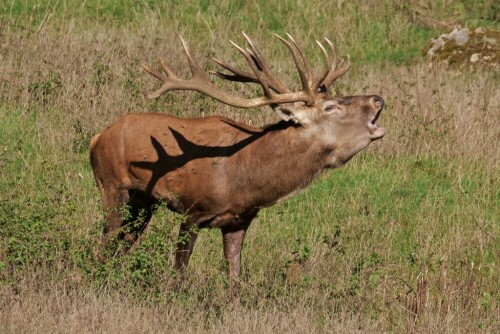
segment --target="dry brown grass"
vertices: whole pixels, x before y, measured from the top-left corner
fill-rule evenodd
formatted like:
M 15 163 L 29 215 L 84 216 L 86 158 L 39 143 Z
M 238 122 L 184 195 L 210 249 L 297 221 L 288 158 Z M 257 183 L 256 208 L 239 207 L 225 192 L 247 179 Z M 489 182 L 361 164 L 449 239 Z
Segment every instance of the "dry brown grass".
M 237 304 L 232 304 L 226 307 L 217 318 L 205 318 L 205 312 L 197 313 L 193 310 L 188 311 L 176 304 L 144 305 L 132 302 L 125 297 L 104 295 L 98 296 L 87 291 L 79 293 L 73 292 L 68 294 L 62 293 L 60 287 L 55 287 L 52 293 L 43 293 L 27 290 L 10 297 L 2 296 L 2 300 L 9 308 L 8 312 L 2 312 L 0 319 L 2 323 L 2 333 L 119 333 L 123 332 L 142 333 L 297 333 L 323 333 L 325 327 L 340 333 L 360 333 L 370 329 L 364 324 L 364 331 L 359 330 L 358 320 L 353 316 L 345 315 L 326 318 L 325 323 L 315 324 L 310 320 L 315 318 L 310 314 L 319 312 L 304 305 L 291 309 L 283 309 L 268 307 L 263 309 L 243 307 Z M 371 331 L 377 332 L 374 326 Z
M 382 333 L 390 317 L 382 317 L 366 319 L 355 306 L 350 311 L 332 312 L 328 305 L 324 308 L 308 303 L 313 298 L 318 300 L 318 291 L 313 291 L 303 296 L 304 300 L 292 302 L 278 299 L 270 303 L 263 302 L 255 305 L 244 305 L 227 300 L 225 304 L 215 303 L 212 309 L 206 309 L 210 304 L 209 300 L 188 306 L 180 300 L 170 300 L 153 303 L 136 299 L 108 291 L 93 291 L 86 288 L 70 288 L 63 282 L 54 282 L 40 276 L 35 283 L 32 276 L 21 282 L 19 290 L 15 291 L 8 287 L 3 287 L 0 291 L 0 298 L 2 333 L 120 333 L 124 332 L 141 333 L 319 333 Z M 469 320 L 470 310 L 458 311 L 450 308 L 449 299 L 445 297 L 439 301 L 429 301 L 428 283 L 424 277 L 419 280 L 419 286 L 416 295 L 409 295 L 408 313 L 406 321 L 400 324 L 393 324 L 393 331 L 404 333 L 496 333 L 498 329 L 498 322 L 493 322 L 479 330 L 476 324 Z M 455 286 L 448 286 L 449 294 L 453 294 Z M 43 288 L 37 290 L 41 278 L 43 282 Z M 219 295 L 218 302 L 227 297 Z M 404 309 L 404 302 L 400 307 Z

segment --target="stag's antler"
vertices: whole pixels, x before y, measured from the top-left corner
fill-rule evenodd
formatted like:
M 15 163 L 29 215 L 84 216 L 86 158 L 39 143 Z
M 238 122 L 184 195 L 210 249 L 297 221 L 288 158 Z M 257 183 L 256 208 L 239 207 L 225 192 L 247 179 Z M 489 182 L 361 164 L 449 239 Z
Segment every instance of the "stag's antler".
M 247 35 L 243 33 L 244 36 L 251 49 L 246 51 L 250 53 L 251 61 L 257 65 L 257 70 L 264 72 L 264 77 L 260 77 L 266 81 L 266 85 L 274 91 L 278 93 L 290 93 L 291 91 L 287 88 L 273 75 L 267 62 L 255 45 Z M 261 83 L 255 72 L 255 68 L 253 73 L 248 72 L 237 69 L 234 67 L 226 64 L 214 58 L 213 60 L 220 66 L 233 73 L 235 75 L 229 75 L 219 71 L 211 73 L 227 80 L 241 82 L 250 82 Z M 241 53 L 246 54 L 241 48 L 232 42 L 231 42 Z
M 330 48 L 333 60 L 331 59 L 321 42 L 316 41 L 322 52 L 325 63 L 323 70 L 314 81 L 313 71 L 302 47 L 291 35 L 287 34 L 288 38 L 290 39 L 291 43 L 286 40 L 279 35 L 275 35 L 280 41 L 284 43 L 291 53 L 298 71 L 304 90 L 309 94 L 314 95 L 320 93 L 326 92 L 333 82 L 349 70 L 351 64 L 348 56 L 348 61 L 342 67 L 337 69 L 337 55 L 332 42 L 328 38 L 324 38 Z M 214 59 L 220 66 L 233 73 L 234 75 L 226 74 L 222 72 L 211 72 L 223 78 L 232 81 L 243 82 L 252 82 L 259 83 L 258 78 L 252 73 L 239 70 L 227 64 L 222 63 L 218 60 Z M 285 87 L 278 87 L 273 84 L 277 81 L 271 73 L 266 61 L 262 57 L 249 38 L 244 33 L 244 35 L 252 49 L 253 53 L 252 57 L 257 60 L 268 77 L 275 79 L 268 82 L 269 87 L 279 93 L 291 91 Z M 305 67 L 305 73 L 299 64 L 299 54 Z
M 328 88 L 334 81 L 348 70 L 350 66 L 349 62 L 340 69 L 336 69 L 336 53 L 332 43 L 325 38 L 333 54 L 333 61 L 331 60 L 322 44 L 317 41 L 322 51 L 325 62 L 325 66 L 319 77 L 315 81 L 311 66 L 302 47 L 293 37 L 288 34 L 289 42 L 280 36 L 276 35 L 285 45 L 291 53 L 302 83 L 303 89 L 298 92 L 292 92 L 281 83 L 271 71 L 267 62 L 253 42 L 244 32 L 243 34 L 250 48 L 245 49 L 230 41 L 233 46 L 244 56 L 251 68 L 252 72 L 243 71 L 215 59 L 213 61 L 233 74 L 227 74 L 220 72 L 211 72 L 230 81 L 259 83 L 264 91 L 264 96 L 257 98 L 244 98 L 233 95 L 220 89 L 211 82 L 202 70 L 182 36 L 181 41 L 185 50 L 192 75 L 191 79 L 182 79 L 176 76 L 168 67 L 164 60 L 160 61 L 164 74 L 152 69 L 148 66 L 142 65 L 147 72 L 164 82 L 163 86 L 157 90 L 146 94 L 150 98 L 155 98 L 171 90 L 189 90 L 198 91 L 229 105 L 244 108 L 251 108 L 266 105 L 276 106 L 283 103 L 302 102 L 313 104 L 318 94 L 326 92 Z M 305 67 L 305 72 L 300 64 L 300 59 Z

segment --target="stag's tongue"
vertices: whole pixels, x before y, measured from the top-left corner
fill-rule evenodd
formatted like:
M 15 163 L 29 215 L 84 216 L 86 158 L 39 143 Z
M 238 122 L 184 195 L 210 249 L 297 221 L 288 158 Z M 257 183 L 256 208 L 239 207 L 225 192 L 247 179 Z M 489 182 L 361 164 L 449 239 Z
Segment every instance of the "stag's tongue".
M 381 127 L 379 127 L 375 124 L 371 122 L 369 122 L 368 125 L 370 134 L 370 138 L 373 140 L 382 138 L 385 134 L 386 133 L 386 129 Z

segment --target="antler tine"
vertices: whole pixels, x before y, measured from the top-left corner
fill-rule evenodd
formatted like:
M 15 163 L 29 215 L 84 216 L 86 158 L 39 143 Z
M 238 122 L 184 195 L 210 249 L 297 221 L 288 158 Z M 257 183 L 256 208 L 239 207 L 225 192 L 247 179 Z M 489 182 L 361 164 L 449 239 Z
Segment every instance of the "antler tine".
M 215 58 L 212 58 L 214 62 L 223 68 L 233 73 L 233 75 L 228 74 L 218 71 L 210 71 L 210 73 L 227 80 L 241 82 L 249 82 L 260 83 L 254 73 L 249 72 L 238 69 Z
M 142 64 L 141 65 L 145 71 L 146 71 L 158 79 L 163 81 L 168 80 L 168 75 L 165 75 L 153 69 L 146 65 Z
M 227 70 L 233 73 L 233 75 L 228 74 L 218 71 L 210 71 L 210 73 L 215 75 L 223 79 L 231 81 L 240 82 L 245 82 L 260 83 L 259 79 L 255 75 L 254 73 L 240 70 L 230 65 L 224 63 L 217 59 L 212 58 L 218 65 Z M 277 87 L 271 82 L 267 81 L 269 88 L 278 93 L 285 93 L 290 92 L 288 89 L 282 90 L 278 87 Z
M 308 95 L 312 97 L 312 93 L 306 75 L 301 67 L 300 67 L 296 50 L 294 48 L 290 43 L 280 36 L 276 34 L 275 35 L 280 41 L 284 43 L 291 53 L 298 72 L 301 80 L 302 85 L 304 90 Z
M 261 72 L 257 66 L 258 64 L 252 56 L 248 49 L 245 50 L 238 45 L 232 41 L 229 42 L 245 57 L 243 58 L 245 58 L 252 69 L 256 77 L 263 88 L 264 89 L 264 93 L 267 97 L 271 98 L 273 95 L 270 89 L 269 88 L 267 81 L 262 77 Z
M 322 89 L 320 90 L 325 91 L 330 87 L 334 81 L 348 71 L 351 65 L 349 55 L 347 63 L 343 66 L 337 70 L 337 54 L 334 46 L 332 42 L 328 38 L 324 37 L 325 40 L 328 44 L 332 53 L 333 58 L 329 66 L 330 66 L 327 72 L 323 71 L 321 76 L 317 80 L 315 85 L 315 89 Z M 322 44 L 320 46 L 325 57 L 325 52 L 322 47 Z
M 165 83 L 158 90 L 146 92 L 145 93 L 146 96 L 151 99 L 156 98 L 172 89 L 172 82 L 180 80 L 170 69 L 166 63 L 164 59 L 160 59 L 160 63 L 165 75 L 147 66 L 142 64 L 142 66 L 146 71 Z M 188 45 L 181 35 L 179 36 L 185 52 L 186 53 L 191 71 L 195 77 L 203 81 L 210 83 L 208 79 L 204 74 L 195 58 L 192 55 Z
M 196 59 L 192 56 L 191 51 L 186 41 L 180 35 L 180 39 L 186 54 L 191 71 L 193 75 L 203 81 L 210 83 L 209 79 L 207 77 L 199 65 Z
M 246 32 L 242 32 L 243 35 L 251 49 L 254 57 L 258 62 L 264 73 L 271 85 L 277 88 L 279 92 L 283 93 L 286 92 L 290 92 L 290 90 L 285 87 L 280 81 L 278 81 L 271 71 L 269 66 L 266 60 L 250 38 L 250 37 L 244 33 Z
M 311 87 L 313 80 L 313 71 L 309 61 L 308 60 L 306 56 L 305 52 L 300 43 L 299 43 L 288 33 L 286 33 L 286 34 L 298 51 L 303 61 L 307 73 L 308 83 L 309 87 Z
M 333 56 L 332 63 L 332 70 L 336 70 L 335 69 L 337 65 L 337 56 L 336 47 L 335 49 L 334 45 L 328 38 L 324 37 L 324 38 L 329 45 L 332 52 L 332 58 Z
M 171 71 L 166 62 L 162 57 L 160 60 L 160 63 L 163 70 L 167 76 L 167 77 L 171 77 L 176 78 L 178 77 Z
M 332 42 L 324 36 L 325 40 L 329 46 L 331 51 L 334 56 L 333 62 L 330 58 L 326 50 L 323 45 L 320 41 L 316 41 L 322 52 L 323 57 L 325 62 L 325 64 L 321 73 L 316 80 L 313 86 L 314 87 L 314 91 L 318 91 L 319 88 L 321 92 L 322 91 L 326 91 L 326 87 L 321 87 L 324 80 L 328 74 L 331 70 L 335 70 L 336 64 L 336 54 L 334 46 Z
M 166 75 L 165 75 L 147 66 L 148 65 L 141 64 L 141 65 L 145 71 L 146 71 L 158 79 L 164 82 L 168 81 L 169 80 L 168 73 L 170 73 L 170 71 L 164 71 L 168 74 Z M 163 84 L 161 88 L 155 91 L 148 91 L 144 92 L 144 96 L 145 95 L 150 99 L 158 97 L 169 90 L 167 84 Z M 162 62 L 162 60 L 159 61 Z
M 327 89 L 331 86 L 334 81 L 347 72 L 350 68 L 351 66 L 350 57 L 349 54 L 347 57 L 347 61 L 341 68 L 335 69 L 336 66 L 332 66 L 332 70 L 328 73 L 327 77 L 323 80 L 323 84 L 325 88 L 326 89 Z

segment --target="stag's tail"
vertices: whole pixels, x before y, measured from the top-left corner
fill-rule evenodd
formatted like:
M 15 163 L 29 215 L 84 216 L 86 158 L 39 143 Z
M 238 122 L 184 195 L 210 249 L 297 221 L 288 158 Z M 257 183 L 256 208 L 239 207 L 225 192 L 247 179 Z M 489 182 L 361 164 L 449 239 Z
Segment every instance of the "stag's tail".
M 90 152 L 91 150 L 91 153 L 94 148 L 101 134 L 102 133 L 100 133 L 96 134 L 91 140 L 90 145 Z

